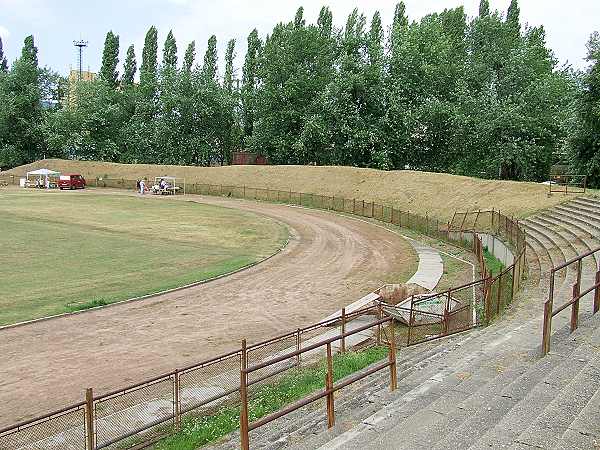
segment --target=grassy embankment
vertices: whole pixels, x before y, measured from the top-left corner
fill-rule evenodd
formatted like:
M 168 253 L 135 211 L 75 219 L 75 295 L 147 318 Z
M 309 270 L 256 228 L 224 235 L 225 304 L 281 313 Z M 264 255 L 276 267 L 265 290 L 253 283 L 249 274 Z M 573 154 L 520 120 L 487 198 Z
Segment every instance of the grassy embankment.
M 180 286 L 226 273 L 262 259 L 278 250 L 288 237 L 287 227 L 273 220 L 237 210 L 190 203 L 107 195 L 79 195 L 75 192 L 48 192 L 32 190 L 0 190 L 1 227 L 0 244 L 3 256 L 0 296 L 0 326 L 12 323 L 97 306 Z
M 80 173 L 91 180 L 98 177 L 135 180 L 140 177 L 152 178 L 156 176 L 169 175 L 185 178 L 187 183 L 246 186 L 312 193 L 377 202 L 398 208 L 432 216 L 447 221 L 457 211 L 492 208 L 499 209 L 505 214 L 523 218 L 538 210 L 560 203 L 573 197 L 560 194 L 548 195 L 548 186 L 537 183 L 488 180 L 445 174 L 410 171 L 384 171 L 347 167 L 291 166 L 248 166 L 204 167 L 147 165 L 133 165 L 86 161 L 42 160 L 7 172 L 21 177 L 26 171 L 37 168 L 46 167 L 66 173 L 71 172 Z

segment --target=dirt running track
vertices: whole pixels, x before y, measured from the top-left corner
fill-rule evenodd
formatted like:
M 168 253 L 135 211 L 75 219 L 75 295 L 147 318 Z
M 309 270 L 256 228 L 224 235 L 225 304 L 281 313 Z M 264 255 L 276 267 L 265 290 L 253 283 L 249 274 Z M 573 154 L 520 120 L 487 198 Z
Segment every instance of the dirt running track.
M 416 257 L 409 243 L 397 235 L 372 224 L 323 212 L 285 206 L 196 196 L 202 202 L 253 211 L 271 217 L 288 225 L 290 229 L 290 243 L 280 254 L 248 270 L 196 287 L 146 300 L 121 304 L 111 307 L 0 331 L 0 427 L 54 410 L 83 399 L 84 389 L 91 386 L 100 394 L 239 347 L 240 340 L 245 337 L 252 343 L 319 320 L 385 282 L 407 279 L 416 269 Z M 175 201 L 155 198 L 146 201 Z

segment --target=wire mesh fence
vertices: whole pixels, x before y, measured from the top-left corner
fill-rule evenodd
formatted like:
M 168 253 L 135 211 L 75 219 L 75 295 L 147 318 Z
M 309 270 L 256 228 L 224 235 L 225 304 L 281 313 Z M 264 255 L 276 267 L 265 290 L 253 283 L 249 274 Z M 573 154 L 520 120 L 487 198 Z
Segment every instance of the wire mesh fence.
M 80 450 L 86 448 L 85 403 L 78 404 L 39 418 L 14 426 L 9 429 L 0 430 L 0 450 L 6 450 L 22 449 L 27 450 Z

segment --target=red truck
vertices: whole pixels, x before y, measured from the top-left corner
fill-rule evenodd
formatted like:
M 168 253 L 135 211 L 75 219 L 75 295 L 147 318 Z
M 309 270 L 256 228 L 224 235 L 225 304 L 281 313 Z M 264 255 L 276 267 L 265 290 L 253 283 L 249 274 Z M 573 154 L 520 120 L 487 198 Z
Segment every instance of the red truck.
M 59 178 L 58 185 L 59 189 L 84 189 L 86 185 L 85 179 L 79 174 L 61 174 Z

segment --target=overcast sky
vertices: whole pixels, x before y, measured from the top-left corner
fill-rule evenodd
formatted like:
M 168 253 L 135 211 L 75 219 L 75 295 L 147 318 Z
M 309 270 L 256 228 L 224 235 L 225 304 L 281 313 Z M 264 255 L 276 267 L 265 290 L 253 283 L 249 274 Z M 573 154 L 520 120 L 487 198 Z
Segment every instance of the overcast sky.
M 85 53 L 84 66 L 96 72 L 100 65 L 103 42 L 107 31 L 111 30 L 120 36 L 122 64 L 127 46 L 135 44 L 139 67 L 144 36 L 149 26 L 156 25 L 159 31 L 159 51 L 169 30 L 173 29 L 181 56 L 190 40 L 196 40 L 197 60 L 201 61 L 210 35 L 216 34 L 219 44 L 220 65 L 227 40 L 236 38 L 236 65 L 239 73 L 246 47 L 246 37 L 255 26 L 263 38 L 279 22 L 292 20 L 298 6 L 304 6 L 306 21 L 315 22 L 322 5 L 327 4 L 332 9 L 335 25 L 342 26 L 351 10 L 356 7 L 370 18 L 376 10 L 380 11 L 386 28 L 390 25 L 396 0 L 301 0 L 297 1 L 277 0 L 117 0 L 90 1 L 72 0 L 0 0 L 0 34 L 10 63 L 18 56 L 25 36 L 33 34 L 38 47 L 40 63 L 64 74 L 72 67 L 76 67 L 76 52 L 73 46 L 73 39 L 89 40 L 89 46 Z M 577 68 L 585 68 L 585 45 L 591 33 L 600 29 L 600 0 L 521 0 L 521 22 L 532 26 L 545 25 L 548 44 L 562 63 L 569 63 Z M 477 14 L 479 0 L 405 0 L 410 20 L 418 19 L 428 13 L 462 5 L 469 16 Z M 491 6 L 504 12 L 511 0 L 491 0 Z

